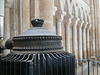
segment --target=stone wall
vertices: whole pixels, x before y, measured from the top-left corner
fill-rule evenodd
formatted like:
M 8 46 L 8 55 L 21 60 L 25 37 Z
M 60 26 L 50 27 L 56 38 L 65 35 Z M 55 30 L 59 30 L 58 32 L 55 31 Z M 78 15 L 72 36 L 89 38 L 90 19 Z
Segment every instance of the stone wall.
M 82 0 L 85 1 L 89 6 L 90 4 L 90 0 Z
M 56 8 L 57 6 L 57 11 L 55 12 L 55 16 L 54 16 L 56 19 L 57 24 L 56 27 L 57 33 L 58 35 L 62 35 L 63 37 L 63 45 L 65 46 L 65 50 L 69 52 L 74 53 L 77 59 L 78 58 L 83 59 L 83 58 L 86 59 L 90 57 L 89 42 L 90 41 L 89 36 L 90 36 L 89 31 L 90 30 L 92 25 L 91 22 L 90 7 L 89 5 L 82 0 L 71 0 L 73 1 L 67 0 L 62 0 L 66 2 L 63 2 L 59 0 L 54 0 L 56 1 L 55 6 Z M 57 4 L 61 4 L 60 5 L 56 5 L 57 1 L 59 3 Z

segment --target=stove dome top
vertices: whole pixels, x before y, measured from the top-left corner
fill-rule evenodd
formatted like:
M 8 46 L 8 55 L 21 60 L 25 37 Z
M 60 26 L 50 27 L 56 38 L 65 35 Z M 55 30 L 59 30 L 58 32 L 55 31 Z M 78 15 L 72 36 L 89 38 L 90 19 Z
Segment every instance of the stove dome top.
M 45 28 L 42 27 L 42 26 L 44 22 L 44 20 L 42 19 L 33 19 L 31 22 L 33 26 L 33 27 L 24 32 L 20 35 L 13 38 L 14 43 L 13 50 L 18 51 L 30 51 L 45 50 L 58 50 L 63 48 L 61 43 L 62 37 L 60 36 L 58 36 L 54 33 Z

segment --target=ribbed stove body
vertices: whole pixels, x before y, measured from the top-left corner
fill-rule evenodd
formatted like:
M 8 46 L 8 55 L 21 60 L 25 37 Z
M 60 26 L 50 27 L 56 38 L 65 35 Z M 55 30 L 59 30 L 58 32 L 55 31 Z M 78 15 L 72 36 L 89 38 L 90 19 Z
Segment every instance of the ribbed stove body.
M 2 57 L 2 74 L 5 75 L 75 75 L 75 56 L 72 54 L 64 51 L 61 43 L 62 37 L 60 36 L 58 36 L 45 28 L 42 27 L 42 25 L 44 21 L 41 19 L 35 19 L 32 21 L 33 27 L 28 30 L 20 35 L 13 38 L 13 49 L 12 47 L 13 52 L 4 57 Z

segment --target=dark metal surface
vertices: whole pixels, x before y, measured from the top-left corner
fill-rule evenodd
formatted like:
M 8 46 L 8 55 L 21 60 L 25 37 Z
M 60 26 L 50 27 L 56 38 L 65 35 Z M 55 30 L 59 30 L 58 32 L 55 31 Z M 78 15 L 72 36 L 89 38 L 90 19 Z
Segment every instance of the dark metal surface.
M 0 53 L 3 53 L 1 52 L 5 49 L 0 47 Z
M 67 53 L 66 53 L 62 51 L 62 52 L 43 53 L 31 54 L 33 53 L 29 54 L 13 54 L 15 53 L 10 54 L 7 56 L 3 58 L 2 59 L 2 63 L 3 75 L 75 75 L 74 71 L 75 69 L 75 64 L 74 66 L 75 61 L 72 59 L 74 59 L 74 55 Z
M 44 22 L 44 20 L 42 19 L 33 19 L 31 22 L 31 23 L 33 26 L 34 27 L 42 27 L 42 26 Z
M 12 49 L 13 47 L 13 43 L 12 39 L 8 39 L 5 44 L 5 47 L 8 49 Z
M 75 56 L 72 54 L 66 52 L 61 49 L 63 49 L 62 44 L 61 42 L 62 38 L 61 36 L 58 36 L 50 31 L 46 29 L 41 27 L 44 21 L 41 19 L 34 19 L 32 22 L 34 28 L 32 28 L 28 30 L 20 35 L 13 38 L 13 43 L 14 41 L 13 48 L 11 48 L 15 51 L 12 53 L 11 53 L 5 57 L 2 58 L 2 69 L 3 75 L 75 75 Z M 10 44 L 9 43 L 6 47 L 8 46 L 8 48 Z

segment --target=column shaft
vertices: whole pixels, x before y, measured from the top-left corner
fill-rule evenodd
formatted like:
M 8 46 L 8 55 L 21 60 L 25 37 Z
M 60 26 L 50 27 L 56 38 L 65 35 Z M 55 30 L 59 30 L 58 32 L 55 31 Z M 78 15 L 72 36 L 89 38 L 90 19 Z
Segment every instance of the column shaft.
M 83 55 L 82 48 L 82 28 L 80 26 L 78 29 L 79 35 L 78 39 L 79 38 L 78 46 L 79 44 L 78 48 L 79 50 L 77 51 L 79 51 L 78 55 L 79 53 L 79 59 L 83 59 Z
M 77 27 L 80 19 L 77 17 L 75 17 L 72 19 L 72 23 L 73 27 L 72 25 L 73 29 L 72 32 L 73 30 L 73 41 L 72 39 L 73 43 L 73 52 L 75 55 L 77 60 L 78 58 L 78 47 L 77 43 L 78 45 L 77 32 Z
M 77 26 L 73 26 L 73 52 L 75 55 L 77 60 L 78 56 L 77 45 Z
M 87 53 L 88 51 L 87 57 L 90 58 L 90 51 L 89 48 L 90 50 L 89 45 L 89 29 L 87 29 Z
M 22 0 L 22 32 L 23 32 L 30 28 L 30 0 Z
M 43 24 L 44 27 L 49 29 L 50 30 L 54 32 L 53 19 L 53 6 L 54 2 L 53 4 L 54 1 L 52 0 L 39 0 L 39 14 L 41 19 L 42 17 L 45 21 L 44 22 L 44 26 Z
M 66 38 L 66 46 L 65 46 L 67 51 L 71 53 L 72 52 L 70 48 L 70 26 L 72 21 L 73 15 L 67 14 L 65 17 L 66 29 L 65 28 L 66 32 L 66 36 L 65 34 Z
M 62 29 L 61 22 L 58 21 L 57 24 L 57 35 L 62 36 Z
M 87 57 L 86 44 L 86 31 L 84 27 L 83 32 L 83 58 L 86 59 Z
M 95 18 L 94 15 L 95 17 L 94 13 L 95 9 L 94 11 L 94 2 L 95 1 L 91 0 L 90 1 L 91 5 L 90 3 L 91 7 L 91 15 L 92 27 L 92 42 L 91 46 L 92 44 L 92 49 L 91 54 L 93 57 L 91 58 L 95 58 L 95 28 L 94 24 L 95 26 L 94 19 Z
M 70 47 L 70 26 L 68 25 L 66 25 L 66 50 L 69 52 L 71 52 Z
M 5 21 L 4 26 L 4 40 L 1 42 L 3 47 L 5 47 L 5 44 L 6 40 L 10 38 L 10 18 L 9 20 L 10 16 L 10 8 L 6 7 L 5 8 L 6 13 L 5 11 L 5 16 L 4 23 Z M 3 51 L 3 55 L 6 55 L 10 53 L 10 50 L 6 49 L 4 50 Z

